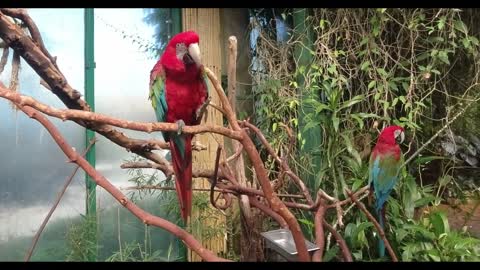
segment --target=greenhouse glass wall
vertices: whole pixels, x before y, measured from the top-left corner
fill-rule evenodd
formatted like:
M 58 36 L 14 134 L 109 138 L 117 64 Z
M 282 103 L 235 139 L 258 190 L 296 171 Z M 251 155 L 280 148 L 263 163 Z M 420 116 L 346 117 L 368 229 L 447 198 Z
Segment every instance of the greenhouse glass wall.
M 91 22 L 85 21 L 85 9 L 28 9 L 29 13 L 38 26 L 47 50 L 57 58 L 57 64 L 73 88 L 85 95 L 85 85 L 89 83 L 94 87 L 94 111 L 128 120 L 150 122 L 155 121 L 155 115 L 147 98 L 150 71 L 157 59 L 156 51 L 145 50 L 146 45 L 154 43 L 155 27 L 146 23 L 144 9 L 95 9 Z M 0 168 L 2 175 L 0 179 L 0 261 L 21 261 L 32 244 L 32 240 L 66 181 L 77 165 L 68 162 L 67 158 L 42 126 L 14 108 L 8 101 L 3 98 L 0 102 L 1 125 L 0 133 L 3 140 L 0 146 L 1 155 Z M 111 195 L 100 188 L 96 188 L 96 204 L 92 220 L 86 213 L 86 175 L 80 168 L 69 186 L 41 236 L 32 257 L 31 261 L 84 261 L 147 260 L 166 261 L 183 260 L 180 243 L 176 238 L 162 229 L 148 227 L 118 204 Z M 126 194 L 135 194 L 126 189 L 135 185 L 131 179 L 137 176 L 130 171 L 120 169 L 121 164 L 133 159 L 135 156 L 97 133 L 95 147 L 95 165 L 98 171 Z M 40 78 L 22 58 L 19 80 L 19 92 L 32 97 L 43 103 L 59 108 L 67 108 L 60 100 L 40 83 Z M 86 129 L 76 124 L 50 117 L 51 121 L 57 126 L 68 141 L 80 154 L 87 146 Z M 85 40 L 85 26 L 88 22 L 93 24 L 95 74 L 85 82 L 85 44 L 93 40 Z M 164 206 L 155 194 L 132 197 L 144 210 L 176 221 L 178 217 L 168 217 Z M 162 139 L 160 133 L 146 134 L 128 130 L 119 130 L 128 136 L 141 139 Z M 4 82 L 9 82 L 11 68 L 8 64 L 0 78 Z M 165 177 L 153 171 L 143 170 L 146 175 L 161 178 Z

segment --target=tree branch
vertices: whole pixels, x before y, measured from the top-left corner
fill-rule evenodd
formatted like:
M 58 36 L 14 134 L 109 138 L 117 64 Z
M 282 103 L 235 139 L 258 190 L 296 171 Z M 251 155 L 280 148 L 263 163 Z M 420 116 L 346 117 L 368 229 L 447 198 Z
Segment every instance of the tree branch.
M 52 123 L 44 116 L 42 114 L 31 107 L 18 105 L 21 110 L 27 114 L 31 118 L 33 118 L 41 123 L 47 130 L 68 158 L 82 167 L 87 174 L 91 176 L 96 183 L 112 195 L 112 196 L 145 224 L 160 227 L 170 232 L 181 239 L 186 245 L 206 261 L 228 261 L 228 260 L 218 257 L 211 251 L 205 248 L 190 234 L 176 225 L 159 217 L 152 215 L 140 208 L 132 202 L 118 189 L 113 185 L 103 176 L 97 171 L 81 156 L 70 146 Z
M 157 131 L 168 131 L 175 132 L 179 129 L 177 123 L 157 122 L 138 122 L 112 117 L 97 113 L 79 110 L 57 109 L 37 101 L 31 97 L 18 94 L 1 87 L 0 88 L 0 96 L 22 105 L 28 105 L 50 116 L 64 120 L 84 120 L 111 125 L 117 127 L 150 133 Z M 186 134 L 194 134 L 210 132 L 220 134 L 235 139 L 240 139 L 241 137 L 239 133 L 217 125 L 207 125 L 184 126 L 182 132 Z
M 245 126 L 254 131 L 257 136 L 265 147 L 269 153 L 274 159 L 281 167 L 284 172 L 291 177 L 300 189 L 307 200 L 308 204 L 313 204 L 313 201 L 308 189 L 304 183 L 297 175 L 293 173 L 288 164 L 277 155 L 261 131 L 257 127 L 250 123 L 244 120 L 240 123 Z
M 326 208 L 323 199 L 320 199 L 320 205 L 318 209 L 315 214 L 314 220 L 315 228 L 315 236 L 316 244 L 319 249 L 315 251 L 312 257 L 312 261 L 317 262 L 321 262 L 322 260 L 323 255 L 325 246 L 325 239 L 324 230 L 323 226 L 324 216 L 326 212 Z
M 24 259 L 27 263 L 30 260 L 37 243 L 43 231 L 51 216 L 56 209 L 62 198 L 66 190 L 70 184 L 76 174 L 76 173 L 80 167 L 77 163 L 75 168 L 67 179 L 63 186 L 54 203 L 47 215 L 43 221 L 39 229 L 35 235 L 32 241 L 32 243 Z M 83 156 L 88 152 L 95 142 L 95 139 L 92 139 L 86 149 L 82 155 Z
M 341 235 L 329 224 L 324 219 L 323 221 L 323 225 L 331 232 L 340 248 L 344 257 L 345 261 L 349 262 L 353 262 L 352 256 L 345 241 Z
M 364 204 L 358 201 L 355 194 L 352 194 L 350 190 L 345 190 L 352 200 L 358 207 L 367 217 L 374 225 L 376 229 L 384 243 L 386 248 L 388 251 L 391 257 L 393 262 L 398 262 L 398 259 L 393 250 L 388 240 L 385 235 L 384 231 L 381 227 L 379 223 L 377 221 L 366 208 Z
M 241 129 L 237 121 L 236 116 L 232 109 L 218 80 L 213 72 L 207 68 L 203 68 L 213 85 L 222 103 L 224 109 L 226 113 L 226 117 L 230 125 L 234 131 L 241 132 L 241 137 L 240 141 L 249 157 L 255 170 L 259 183 L 272 210 L 276 212 L 284 218 L 288 225 L 292 234 L 298 254 L 299 261 L 310 261 L 310 256 L 307 249 L 304 237 L 299 224 L 296 218 L 279 198 L 274 193 L 267 174 L 266 170 L 258 152 L 255 147 L 254 143 L 248 135 L 245 130 Z

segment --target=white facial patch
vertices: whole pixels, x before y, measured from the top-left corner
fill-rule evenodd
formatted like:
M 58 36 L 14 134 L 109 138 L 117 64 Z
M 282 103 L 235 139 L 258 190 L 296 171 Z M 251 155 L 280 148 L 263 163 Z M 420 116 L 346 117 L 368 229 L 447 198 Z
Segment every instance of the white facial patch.
M 176 45 L 176 55 L 177 59 L 182 60 L 183 60 L 183 58 L 187 52 L 187 48 L 185 44 L 183 43 L 179 43 L 177 44 Z
M 399 130 L 395 130 L 394 132 L 394 136 L 397 141 L 399 141 L 399 143 L 402 143 L 404 140 L 405 136 L 403 131 Z

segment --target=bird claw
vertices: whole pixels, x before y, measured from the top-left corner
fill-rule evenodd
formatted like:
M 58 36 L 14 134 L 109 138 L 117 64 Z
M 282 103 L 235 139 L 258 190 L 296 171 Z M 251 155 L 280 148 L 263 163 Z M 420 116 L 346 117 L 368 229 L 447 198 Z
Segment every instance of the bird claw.
M 183 127 L 185 126 L 185 122 L 183 120 L 180 120 L 176 121 L 176 122 L 178 126 L 177 135 L 181 135 L 182 133 Z

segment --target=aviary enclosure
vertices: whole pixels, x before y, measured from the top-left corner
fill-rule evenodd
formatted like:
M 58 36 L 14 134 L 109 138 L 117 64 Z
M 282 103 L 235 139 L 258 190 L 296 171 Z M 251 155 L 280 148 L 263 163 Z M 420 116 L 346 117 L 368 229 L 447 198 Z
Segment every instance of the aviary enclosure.
M 246 9 L 26 9 L 0 8 L 0 139 L 0 261 L 260 261 L 478 261 L 480 257 L 480 167 L 479 11 L 475 9 Z M 192 135 L 193 212 L 187 223 L 181 218 L 169 148 L 160 131 L 178 132 L 178 123 L 158 122 L 149 98 L 150 72 L 175 34 L 192 29 L 200 36 L 201 70 L 206 74 L 211 95 L 201 124 L 183 126 L 182 133 Z M 398 180 L 385 200 L 385 219 L 381 223 L 376 208 L 380 165 L 370 160 L 382 139 L 381 132 L 391 125 L 402 127 L 405 140 L 399 144 L 401 159 L 395 174 Z

